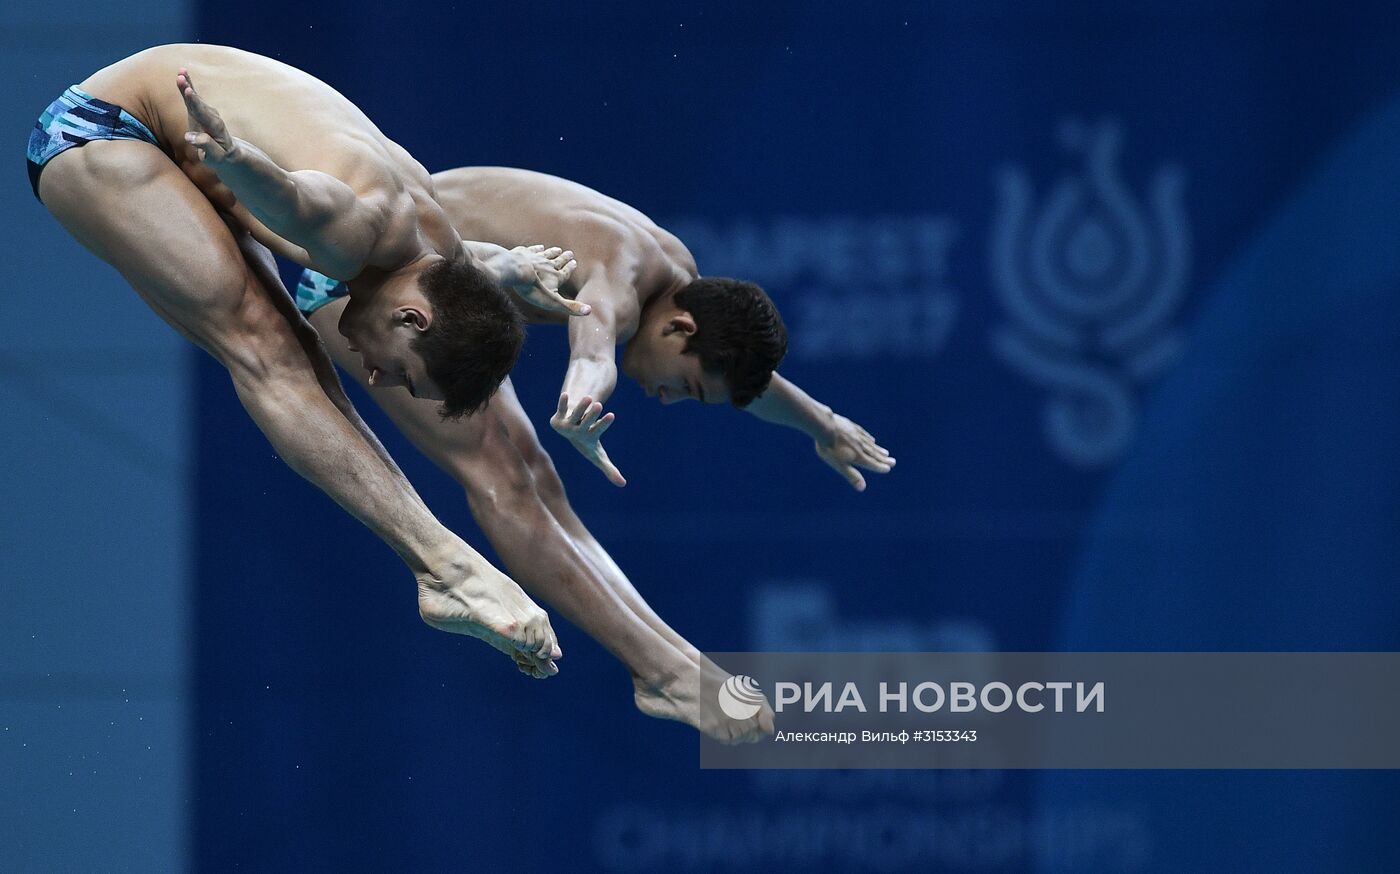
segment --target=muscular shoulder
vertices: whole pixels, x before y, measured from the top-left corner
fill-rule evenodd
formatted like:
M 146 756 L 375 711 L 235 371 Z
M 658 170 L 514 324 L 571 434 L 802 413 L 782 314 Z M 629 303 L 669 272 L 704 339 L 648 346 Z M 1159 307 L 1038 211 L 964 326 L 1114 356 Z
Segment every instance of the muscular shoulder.
M 525 169 L 499 167 L 464 167 L 433 174 L 437 198 L 464 239 L 479 239 L 505 246 L 539 243 L 568 247 L 577 254 L 580 266 L 574 285 L 581 287 L 587 279 L 607 277 L 611 288 L 630 287 L 633 297 L 643 300 L 673 282 L 677 273 L 694 272 L 694 261 L 683 245 L 640 210 L 577 182 Z
M 583 209 L 566 213 L 565 223 L 573 229 L 573 241 L 569 243 L 578 256 L 581 269 L 588 268 L 587 274 L 579 279 L 586 282 L 595 276 L 606 281 L 597 284 L 608 289 L 619 317 L 619 324 L 635 323 L 643 306 L 651 299 L 696 276 L 694 261 L 689 252 L 679 240 L 650 221 L 638 221 L 629 216 L 594 210 Z

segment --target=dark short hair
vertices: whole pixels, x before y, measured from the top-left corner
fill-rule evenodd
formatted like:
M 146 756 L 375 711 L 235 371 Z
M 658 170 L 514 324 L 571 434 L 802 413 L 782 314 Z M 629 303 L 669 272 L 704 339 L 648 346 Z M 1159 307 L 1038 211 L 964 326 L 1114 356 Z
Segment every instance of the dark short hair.
M 428 375 L 441 387 L 445 399 L 438 412 L 445 418 L 458 418 L 483 408 L 513 367 L 523 345 L 525 334 L 523 320 L 507 292 L 489 276 L 466 262 L 444 260 L 421 272 L 418 285 L 434 311 L 430 327 L 413 341 L 412 348 L 423 358 Z
M 778 310 L 762 288 L 751 282 L 727 278 L 709 277 L 694 280 L 674 295 L 676 306 L 690 313 L 696 324 L 696 332 L 688 338 L 684 351 L 698 354 L 703 369 L 723 375 L 733 406 L 744 407 L 764 392 L 787 349 L 787 331 Z

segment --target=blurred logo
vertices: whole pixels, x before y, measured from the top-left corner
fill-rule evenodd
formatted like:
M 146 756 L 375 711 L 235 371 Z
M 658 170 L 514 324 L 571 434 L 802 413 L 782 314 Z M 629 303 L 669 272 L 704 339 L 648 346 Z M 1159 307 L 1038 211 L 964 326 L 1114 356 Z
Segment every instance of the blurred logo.
M 1066 176 L 1051 189 L 1037 212 L 1032 205 L 1032 186 L 1024 170 L 1004 169 L 998 180 L 998 206 L 990 247 L 992 284 L 1009 321 L 992 332 L 992 348 L 1007 365 L 1047 392 L 1042 422 L 1051 448 L 1065 461 L 1085 469 L 1104 466 L 1120 458 L 1132 436 L 1138 416 L 1134 387 L 1160 375 L 1178 357 L 1181 340 L 1172 323 L 1185 292 L 1190 258 L 1190 238 L 1182 203 L 1184 172 L 1175 166 L 1159 167 L 1148 187 L 1145 204 L 1132 196 L 1117 167 L 1122 136 L 1116 124 L 1107 121 L 1091 126 L 1072 121 L 1063 124 L 1059 137 L 1062 147 L 1083 159 L 1083 172 Z
M 718 690 L 718 702 L 721 709 L 729 718 L 736 720 L 750 719 L 758 713 L 764 701 L 764 697 L 758 682 L 751 677 L 743 675 L 736 675 L 728 678 Z
M 694 217 L 674 219 L 667 225 L 693 253 L 704 274 L 741 277 L 761 284 L 780 302 L 791 333 L 790 354 L 796 359 L 818 362 L 866 362 L 892 358 L 929 359 L 945 347 L 959 314 L 958 299 L 950 280 L 953 246 L 961 234 L 957 221 L 942 215 L 866 216 L 847 214 L 824 216 L 780 216 L 720 222 Z

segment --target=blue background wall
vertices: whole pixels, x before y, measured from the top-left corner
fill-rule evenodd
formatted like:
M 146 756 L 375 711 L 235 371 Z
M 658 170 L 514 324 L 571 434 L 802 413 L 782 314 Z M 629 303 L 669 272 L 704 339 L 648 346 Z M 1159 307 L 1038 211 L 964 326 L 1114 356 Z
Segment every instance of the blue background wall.
M 974 2 L 864 5 L 478 4 L 456 7 L 311 6 L 271 23 L 206 5 L 201 33 L 289 59 L 337 85 L 431 168 L 502 162 L 579 179 L 667 221 L 693 246 L 703 271 L 761 280 L 787 312 L 795 343 L 785 373 L 878 434 L 901 459 L 897 473 L 854 495 L 810 456 L 803 441 L 727 411 L 657 407 L 620 390 L 609 449 L 631 480 L 618 492 L 547 434 L 576 506 L 661 613 L 704 648 L 1393 649 L 1397 642 L 1397 399 L 1400 164 L 1400 30 L 1384 5 L 1172 4 Z M 1400 862 L 1391 816 L 1395 779 L 1371 774 L 756 775 L 696 772 L 694 738 L 631 712 L 623 675 L 595 645 L 567 628 L 565 674 L 549 684 L 520 683 L 469 643 L 424 632 L 395 559 L 272 460 L 210 367 L 202 372 L 201 562 L 227 575 L 200 602 L 202 861 L 410 860 L 428 869 L 549 865 L 568 869 L 1121 870 L 1366 868 Z M 515 381 L 542 426 L 562 372 L 562 332 L 535 331 Z M 389 437 L 432 505 L 461 530 L 472 531 L 457 489 Z
M 191 4 L 180 0 L 93 0 L 79 4 L 0 3 L 0 140 L 8 151 L 0 183 L 0 272 L 6 284 L 0 330 L 0 743 L 0 872 L 172 871 L 187 857 L 192 696 L 188 695 L 190 554 L 195 526 L 189 509 L 193 485 L 191 357 L 186 344 L 143 304 L 115 271 L 84 251 L 35 200 L 22 167 L 21 150 L 40 112 L 65 88 L 112 61 L 154 43 L 190 38 Z
M 1400 214 L 1400 16 L 1387 4 L 1173 3 L 559 4 L 388 5 L 358 1 L 271 7 L 202 3 L 197 34 L 281 58 L 332 82 L 432 170 L 467 164 L 512 164 L 569 176 L 636 205 L 682 234 L 705 271 L 763 281 L 785 312 L 795 342 L 784 373 L 882 438 L 901 464 L 858 496 L 820 464 L 803 441 L 730 410 L 656 406 L 628 386 L 617 392 L 609 449 L 630 480 L 617 491 L 550 433 L 542 434 L 583 517 L 660 613 L 703 649 L 1390 649 L 1400 643 L 1400 466 L 1392 444 L 1400 418 Z M 1400 781 L 1381 773 L 699 773 L 694 734 L 635 713 L 626 674 L 586 636 L 556 620 L 567 654 L 559 679 L 526 683 L 477 643 L 432 632 L 418 621 L 410 578 L 388 550 L 280 463 L 242 413 L 222 372 L 203 359 L 197 365 L 193 648 L 196 701 L 191 865 L 205 870 L 416 869 L 971 871 L 1392 870 L 1400 863 L 1392 806 Z M 481 546 L 461 494 L 358 396 L 380 434 L 442 519 Z M 561 330 L 534 330 L 515 378 L 524 405 L 545 430 L 566 354 Z

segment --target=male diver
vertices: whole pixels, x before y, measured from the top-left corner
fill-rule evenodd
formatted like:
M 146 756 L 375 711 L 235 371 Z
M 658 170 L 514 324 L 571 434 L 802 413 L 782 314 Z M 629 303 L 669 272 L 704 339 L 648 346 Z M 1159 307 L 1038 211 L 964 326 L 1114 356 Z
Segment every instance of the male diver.
M 520 240 L 549 239 L 569 244 L 579 265 L 560 290 L 592 308 L 588 318 L 569 319 L 570 359 L 552 426 L 618 485 L 626 483 L 599 440 L 615 416 L 600 413 L 617 382 L 616 344 L 623 343 L 622 370 L 665 404 L 691 398 L 710 403 L 733 403 L 765 420 L 796 428 L 813 439 L 817 454 L 858 490 L 866 486 L 860 470 L 887 473 L 896 462 L 868 433 L 774 372 L 786 349 L 786 332 L 776 308 L 756 284 L 700 277 L 694 259 L 680 241 L 633 208 L 576 183 L 538 173 L 506 168 L 462 168 L 433 175 L 436 196 L 460 234 L 508 246 Z M 532 593 L 586 631 L 622 661 L 632 676 L 635 703 L 646 714 L 683 721 L 723 741 L 755 740 L 772 730 L 772 714 L 766 707 L 752 719 L 738 723 L 699 701 L 701 672 L 718 681 L 725 673 L 656 615 L 569 505 L 563 486 L 508 380 L 484 410 L 463 421 L 441 417 L 437 406 L 390 388 L 409 385 L 410 377 L 357 342 L 353 315 L 339 283 L 307 270 L 298 286 L 297 299 L 338 363 L 374 391 L 370 394 L 420 449 L 464 487 L 474 517 L 513 576 Z M 563 321 L 549 313 L 527 306 L 531 321 Z M 410 312 L 403 321 L 416 325 L 422 318 Z
M 214 45 L 170 45 L 150 49 L 115 63 L 66 91 L 42 114 L 30 137 L 27 159 L 35 194 L 77 240 L 117 269 L 159 316 L 226 366 L 242 404 L 286 462 L 356 516 L 401 556 L 416 577 L 419 613 L 431 627 L 484 639 L 534 677 L 552 676 L 561 653 L 546 614 L 517 585 L 436 520 L 347 400 L 325 350 L 280 283 L 271 251 L 347 284 L 346 325 L 357 346 L 403 376 L 415 393 L 461 413 L 481 406 L 509 371 L 523 341 L 519 317 L 498 280 L 542 307 L 580 315 L 587 307 L 559 297 L 556 287 L 572 268 L 568 253 L 464 243 L 433 195 L 432 181 L 423 167 L 334 89 L 302 71 L 258 55 Z

